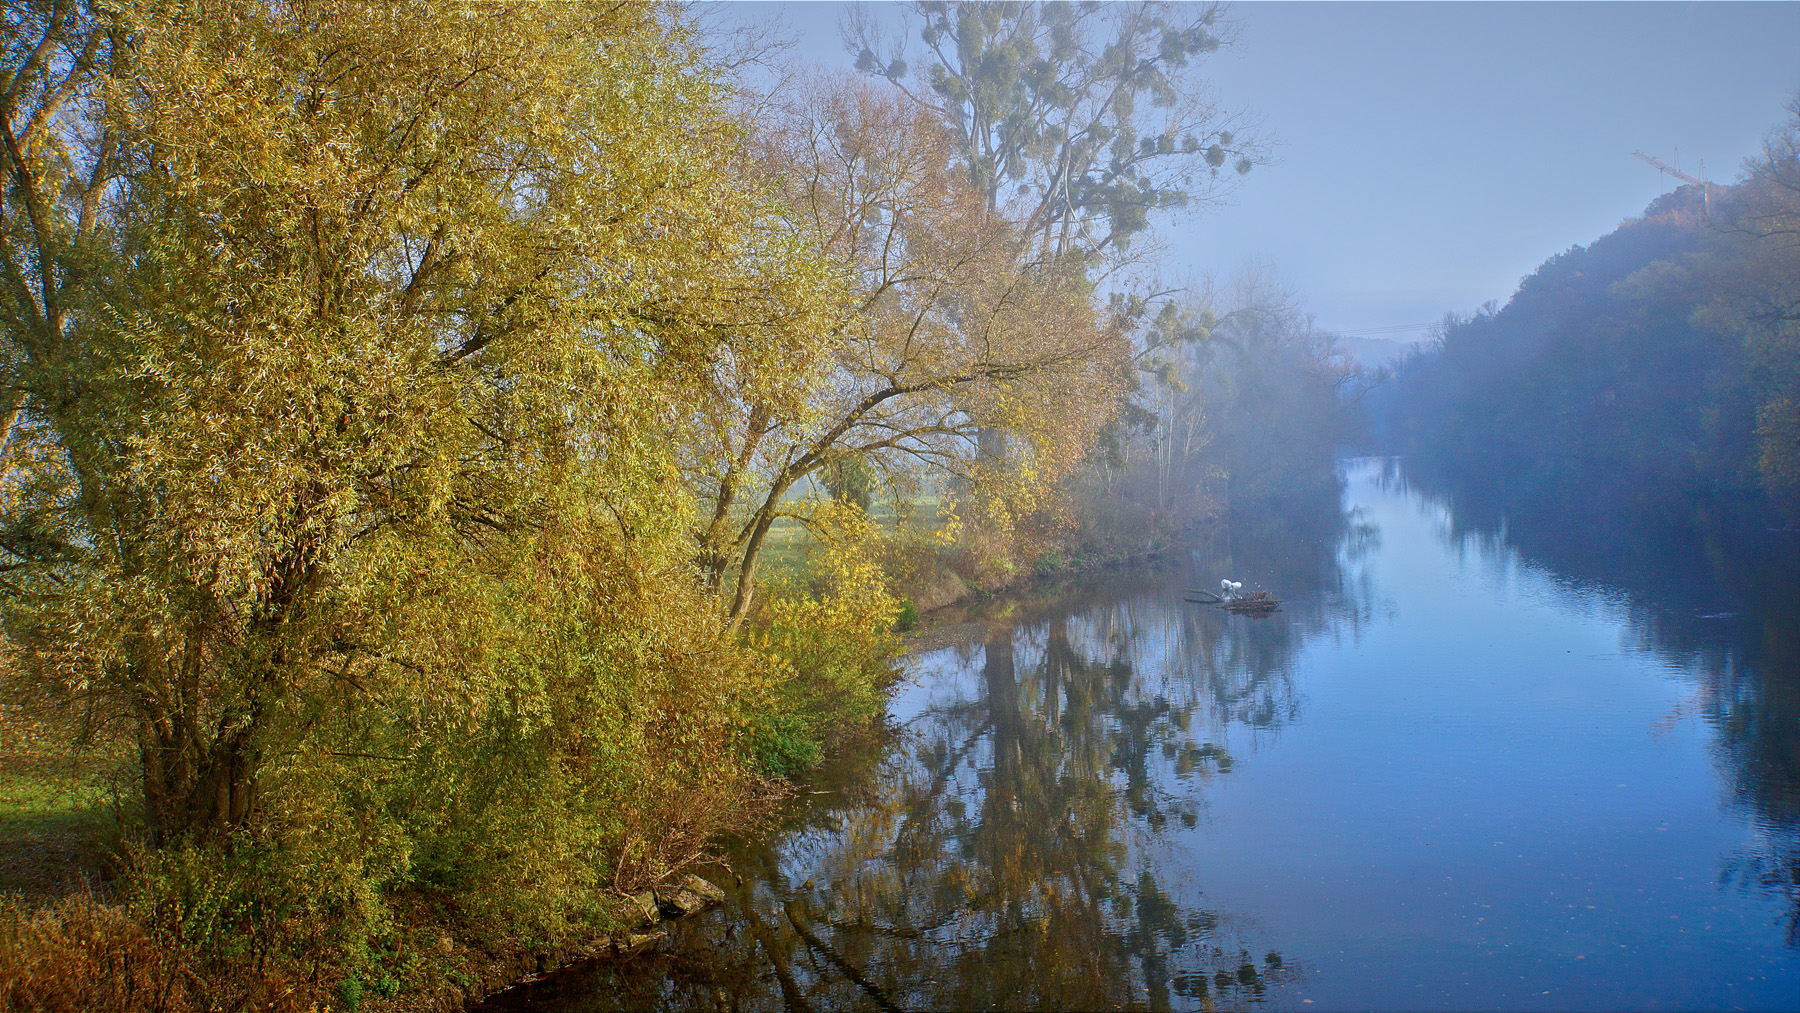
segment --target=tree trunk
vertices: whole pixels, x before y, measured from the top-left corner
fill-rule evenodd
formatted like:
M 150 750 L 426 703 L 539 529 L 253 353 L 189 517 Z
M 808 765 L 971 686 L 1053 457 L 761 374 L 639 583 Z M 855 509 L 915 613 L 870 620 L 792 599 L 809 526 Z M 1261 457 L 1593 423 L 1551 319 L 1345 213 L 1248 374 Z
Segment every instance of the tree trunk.
M 145 819 L 152 845 L 162 847 L 201 835 L 218 833 L 245 826 L 254 812 L 259 793 L 260 752 L 252 742 L 254 724 L 245 725 L 211 742 L 200 740 L 184 721 L 163 719 L 140 722 L 140 752 L 146 808 Z
M 755 526 L 746 544 L 728 622 L 734 626 L 740 623 L 749 610 L 754 592 L 754 579 L 761 547 L 775 518 L 774 510 L 768 504 L 758 515 Z M 769 503 L 773 504 L 779 497 L 771 495 Z
M 10 447 L 14 431 L 23 412 L 25 397 L 24 391 L 15 391 L 0 407 L 0 464 L 3 464 L 7 451 Z
M 143 662 L 137 684 L 156 688 L 139 694 L 136 711 L 146 824 L 152 845 L 162 847 L 199 835 L 214 834 L 245 826 L 255 811 L 262 756 L 257 742 L 263 727 L 263 706 L 254 700 L 232 707 L 212 721 L 202 715 L 203 674 L 198 650 L 187 651 L 178 671 L 161 670 L 154 662 Z

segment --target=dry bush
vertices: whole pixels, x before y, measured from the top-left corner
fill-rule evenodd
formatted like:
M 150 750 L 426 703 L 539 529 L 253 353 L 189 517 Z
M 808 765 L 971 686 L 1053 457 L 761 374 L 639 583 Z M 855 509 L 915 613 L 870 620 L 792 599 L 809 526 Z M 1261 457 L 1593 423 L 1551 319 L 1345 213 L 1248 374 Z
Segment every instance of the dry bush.
M 236 973 L 220 974 L 220 966 L 134 919 L 126 910 L 83 891 L 36 910 L 15 898 L 0 905 L 0 1009 L 49 1013 L 152 1013 L 179 1013 L 254 1009 L 271 1013 L 307 1010 L 321 997 L 320 990 L 271 969 L 234 968 Z
M 788 791 L 782 782 L 761 778 L 746 778 L 733 771 L 681 786 L 681 793 L 657 793 L 625 814 L 625 837 L 613 867 L 612 888 L 619 893 L 635 893 L 660 883 L 674 871 L 722 858 L 712 847 L 721 832 L 749 833 L 762 829 Z

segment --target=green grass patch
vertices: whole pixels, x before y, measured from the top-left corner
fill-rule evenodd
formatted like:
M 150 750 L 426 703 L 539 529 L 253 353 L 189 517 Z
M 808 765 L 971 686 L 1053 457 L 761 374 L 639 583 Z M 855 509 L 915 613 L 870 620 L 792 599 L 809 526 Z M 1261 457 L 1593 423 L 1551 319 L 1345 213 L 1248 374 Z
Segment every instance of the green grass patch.
M 77 746 L 66 731 L 46 725 L 10 707 L 0 718 L 0 891 L 42 896 L 59 892 L 70 883 L 91 876 L 98 867 L 101 844 L 116 827 L 111 779 L 119 764 L 106 748 Z

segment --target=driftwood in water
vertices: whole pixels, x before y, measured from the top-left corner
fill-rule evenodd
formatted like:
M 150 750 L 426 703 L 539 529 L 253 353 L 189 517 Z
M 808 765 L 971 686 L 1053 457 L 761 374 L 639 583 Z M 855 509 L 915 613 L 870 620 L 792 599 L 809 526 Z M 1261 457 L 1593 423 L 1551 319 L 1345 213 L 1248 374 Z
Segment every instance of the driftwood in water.
M 1188 588 L 1186 592 L 1190 595 L 1205 595 L 1205 599 L 1190 597 L 1185 600 L 1198 604 L 1212 604 L 1235 614 L 1258 615 L 1266 615 L 1278 610 L 1282 603 L 1280 599 L 1274 598 L 1270 592 L 1260 590 L 1239 596 L 1223 597 L 1203 589 Z
M 1280 607 L 1281 601 L 1275 598 L 1267 591 L 1258 590 L 1245 595 L 1233 597 L 1224 601 L 1221 607 L 1228 611 L 1245 614 L 1261 614 L 1275 611 Z

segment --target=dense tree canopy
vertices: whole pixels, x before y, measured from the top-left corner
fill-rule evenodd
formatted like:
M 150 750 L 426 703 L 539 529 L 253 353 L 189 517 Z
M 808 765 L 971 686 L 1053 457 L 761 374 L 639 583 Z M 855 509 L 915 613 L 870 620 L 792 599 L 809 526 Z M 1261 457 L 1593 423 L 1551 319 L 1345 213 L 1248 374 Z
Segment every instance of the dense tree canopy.
M 753 664 L 722 638 L 686 571 L 689 508 L 669 436 L 688 423 L 702 363 L 733 348 L 774 356 L 810 325 L 815 269 L 782 247 L 765 200 L 727 172 L 735 135 L 686 31 L 662 8 L 577 6 L 140 5 L 128 11 L 61 1 L 34 6 L 9 42 L 3 314 L 10 388 L 24 399 L 14 424 L 4 531 L 7 628 L 32 668 L 127 723 L 135 740 L 146 826 L 153 841 L 289 818 L 308 830 L 319 778 L 351 784 L 384 764 L 434 804 L 409 811 L 416 873 L 440 827 L 488 838 L 455 861 L 553 859 L 550 841 L 520 848 L 480 791 L 444 793 L 447 782 L 525 776 L 519 765 L 587 774 L 533 796 L 578 849 L 618 841 L 645 783 L 690 781 L 729 740 Z M 656 738 L 674 732 L 699 766 L 686 769 Z

